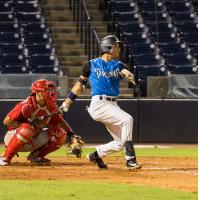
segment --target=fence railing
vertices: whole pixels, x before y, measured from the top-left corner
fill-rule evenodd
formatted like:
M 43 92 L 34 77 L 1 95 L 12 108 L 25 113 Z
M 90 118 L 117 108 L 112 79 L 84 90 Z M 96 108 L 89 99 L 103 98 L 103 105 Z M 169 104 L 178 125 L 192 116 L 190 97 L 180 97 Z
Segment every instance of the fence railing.
M 96 30 L 91 27 L 91 18 L 87 8 L 84 0 L 70 0 L 69 3 L 69 9 L 72 10 L 73 14 L 73 19 L 76 23 L 76 32 L 80 34 L 80 42 L 84 44 L 85 51 L 85 55 L 87 55 L 89 60 L 92 58 L 97 57 L 99 54 L 99 37 L 96 31 Z

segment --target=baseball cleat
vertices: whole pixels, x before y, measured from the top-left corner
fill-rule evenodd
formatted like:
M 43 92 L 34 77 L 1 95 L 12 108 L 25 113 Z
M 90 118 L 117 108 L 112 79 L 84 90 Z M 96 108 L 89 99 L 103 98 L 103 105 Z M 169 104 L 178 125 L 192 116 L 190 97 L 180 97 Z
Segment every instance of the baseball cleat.
M 51 164 L 51 160 L 45 158 L 37 157 L 32 154 L 29 154 L 28 158 L 27 156 L 27 160 L 28 160 L 33 164 L 41 166 L 50 166 Z
M 7 160 L 3 157 L 0 157 L 0 166 L 6 166 L 10 164 L 10 162 L 6 161 Z
M 99 157 L 97 152 L 96 151 L 88 154 L 87 155 L 87 159 L 91 162 L 92 162 L 97 165 L 100 169 L 108 169 L 107 165 L 103 162 L 103 160 Z
M 136 161 L 131 159 L 132 160 L 128 160 L 126 163 L 126 169 L 133 170 L 137 169 L 141 169 L 142 167 L 142 165 Z

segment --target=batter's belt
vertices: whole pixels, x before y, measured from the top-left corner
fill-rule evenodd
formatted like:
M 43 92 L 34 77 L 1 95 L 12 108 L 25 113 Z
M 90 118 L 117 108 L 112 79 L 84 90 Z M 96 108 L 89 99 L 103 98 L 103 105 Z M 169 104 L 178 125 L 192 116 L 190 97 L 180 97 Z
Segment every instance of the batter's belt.
M 113 96 L 99 95 L 95 95 L 97 96 L 93 96 L 92 99 L 97 100 L 104 100 L 113 102 L 117 101 L 117 97 Z

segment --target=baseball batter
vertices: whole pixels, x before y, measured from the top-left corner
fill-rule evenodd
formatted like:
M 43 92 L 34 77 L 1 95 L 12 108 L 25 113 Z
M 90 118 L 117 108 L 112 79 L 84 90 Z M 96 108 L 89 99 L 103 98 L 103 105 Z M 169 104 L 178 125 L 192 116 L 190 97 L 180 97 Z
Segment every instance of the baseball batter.
M 45 158 L 45 156 L 54 151 L 58 149 L 63 145 L 66 140 L 66 136 L 73 135 L 73 132 L 69 125 L 66 122 L 58 111 L 57 102 L 57 97 L 56 86 L 55 82 L 50 81 L 43 79 L 41 79 L 34 82 L 31 87 L 32 94 L 25 100 L 17 104 L 7 115 L 4 120 L 4 124 L 8 127 L 8 131 L 4 138 L 6 147 L 5 151 L 0 159 L 0 166 L 4 166 L 10 164 L 12 158 L 19 152 L 23 151 L 32 152 L 28 155 L 27 159 L 31 162 L 38 165 L 50 165 L 50 160 Z
M 90 83 L 91 89 L 91 95 L 92 97 L 90 106 L 88 111 L 92 118 L 96 121 L 102 122 L 106 127 L 109 132 L 114 140 L 106 144 L 102 145 L 96 147 L 96 151 L 91 153 L 87 156 L 90 161 L 96 164 L 99 168 L 103 169 L 107 169 L 107 165 L 103 162 L 102 157 L 103 157 L 110 153 L 124 149 L 125 150 L 126 168 L 129 169 L 137 169 L 141 168 L 141 164 L 137 162 L 134 148 L 132 140 L 133 122 L 132 116 L 127 113 L 120 108 L 117 103 L 117 97 L 119 94 L 119 84 L 121 79 L 125 78 L 129 81 L 135 84 L 134 77 L 132 73 L 128 70 L 126 65 L 119 60 L 120 56 L 120 52 L 122 43 L 117 37 L 113 35 L 108 36 L 103 38 L 100 42 L 101 57 L 91 60 L 83 66 L 82 74 L 80 75 L 79 79 L 72 89 L 68 96 L 63 103 L 62 106 L 63 111 L 67 112 L 68 109 L 71 103 L 80 95 L 86 84 L 88 79 Z

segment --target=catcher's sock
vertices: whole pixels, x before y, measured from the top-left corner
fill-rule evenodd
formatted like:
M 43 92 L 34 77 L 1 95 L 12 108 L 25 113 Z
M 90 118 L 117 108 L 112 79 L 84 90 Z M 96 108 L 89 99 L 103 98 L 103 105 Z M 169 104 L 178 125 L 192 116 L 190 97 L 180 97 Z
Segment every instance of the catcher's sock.
M 14 135 L 10 141 L 7 147 L 6 148 L 5 153 L 4 151 L 3 157 L 7 162 L 11 162 L 10 161 L 15 155 L 26 143 L 22 141 L 15 135 Z
M 93 152 L 87 155 L 87 158 L 92 162 L 96 164 L 99 168 L 104 169 L 108 169 L 108 167 L 107 166 L 99 156 L 96 150 L 95 152 Z

